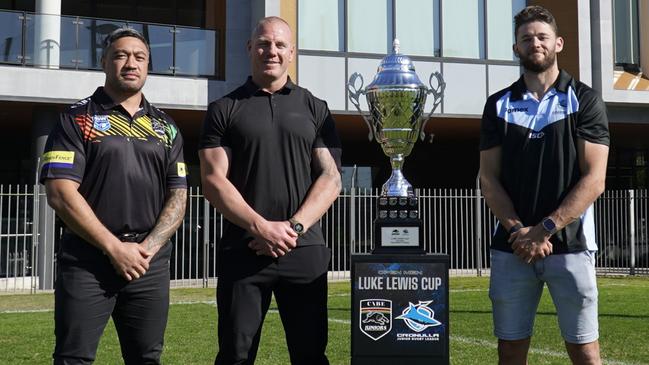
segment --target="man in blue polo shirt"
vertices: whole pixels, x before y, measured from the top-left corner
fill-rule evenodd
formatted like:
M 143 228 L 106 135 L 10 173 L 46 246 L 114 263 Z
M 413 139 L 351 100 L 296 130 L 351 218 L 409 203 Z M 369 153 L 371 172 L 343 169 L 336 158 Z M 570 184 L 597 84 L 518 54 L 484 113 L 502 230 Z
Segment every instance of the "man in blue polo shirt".
M 570 358 L 574 364 L 600 364 L 597 300 L 594 253 L 597 249 L 592 204 L 604 190 L 609 141 L 608 124 L 604 103 L 595 91 L 558 68 L 556 55 L 563 49 L 563 39 L 559 36 L 555 20 L 550 12 L 540 6 L 529 6 L 516 15 L 514 52 L 519 58 L 525 72 L 517 82 L 487 99 L 482 119 L 480 147 L 480 173 L 483 192 L 488 205 L 499 221 L 491 246 L 491 269 L 490 296 L 493 307 L 494 332 L 498 339 L 499 364 L 526 364 L 535 313 L 546 282 L 557 309 L 559 325 Z

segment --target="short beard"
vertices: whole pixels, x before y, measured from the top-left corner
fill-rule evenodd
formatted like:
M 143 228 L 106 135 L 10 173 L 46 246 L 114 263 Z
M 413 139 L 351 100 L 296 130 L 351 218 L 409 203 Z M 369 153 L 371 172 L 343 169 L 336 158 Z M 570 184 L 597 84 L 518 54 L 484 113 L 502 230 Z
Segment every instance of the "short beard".
M 547 71 L 555 63 L 556 57 L 556 53 L 551 52 L 543 61 L 539 62 L 532 61 L 527 57 L 519 59 L 522 66 L 528 71 L 535 73 L 541 73 Z
M 143 88 L 144 84 L 137 86 L 130 84 L 122 83 L 118 81 L 114 83 L 114 86 L 119 90 L 125 93 L 127 93 L 134 94 L 138 92 Z

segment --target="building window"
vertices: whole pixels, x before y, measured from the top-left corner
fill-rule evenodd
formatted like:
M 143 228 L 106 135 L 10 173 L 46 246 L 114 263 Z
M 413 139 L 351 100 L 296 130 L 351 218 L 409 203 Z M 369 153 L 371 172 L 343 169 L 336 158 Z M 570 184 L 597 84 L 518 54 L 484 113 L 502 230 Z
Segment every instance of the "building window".
M 477 59 L 485 58 L 484 51 L 484 0 L 456 0 L 452 1 L 444 1 L 442 5 L 442 11 L 443 57 L 451 57 Z
M 348 51 L 352 52 L 373 53 L 384 54 L 391 48 L 392 42 L 392 1 L 362 0 L 347 0 L 348 10 L 347 20 L 348 38 Z
M 401 52 L 407 55 L 429 57 L 447 57 L 473 59 L 488 59 L 510 61 L 514 60 L 512 45 L 514 41 L 513 16 L 526 6 L 527 0 L 319 0 L 298 0 L 298 45 L 300 49 L 315 51 L 354 52 L 384 55 L 391 50 L 393 38 L 399 38 L 401 46 Z
M 344 51 L 344 0 L 321 0 L 317 1 L 309 0 L 298 0 L 298 7 L 299 11 L 298 18 L 298 45 L 300 49 L 332 51 Z
M 487 0 L 487 36 L 488 40 L 487 45 L 488 53 L 487 58 L 495 60 L 514 60 L 515 56 L 511 47 L 515 42 L 513 17 L 526 6 L 526 0 Z
M 615 64 L 631 71 L 637 71 L 640 64 L 639 50 L 640 46 L 639 38 L 638 5 L 638 0 L 613 0 L 614 43 Z
M 410 55 L 425 56 L 433 56 L 437 57 L 441 56 L 440 43 L 439 21 L 440 15 L 440 0 L 396 0 L 395 4 L 396 26 L 396 37 L 400 40 L 402 53 Z

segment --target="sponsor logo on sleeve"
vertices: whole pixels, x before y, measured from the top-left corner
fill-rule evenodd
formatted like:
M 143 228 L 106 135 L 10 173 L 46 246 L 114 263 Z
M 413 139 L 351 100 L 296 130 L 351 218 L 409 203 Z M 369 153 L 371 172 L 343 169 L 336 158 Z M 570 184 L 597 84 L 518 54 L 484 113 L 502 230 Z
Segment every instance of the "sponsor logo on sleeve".
M 51 151 L 43 154 L 43 167 L 58 168 L 72 168 L 74 163 L 74 159 L 75 151 Z
M 177 165 L 177 175 L 180 177 L 186 177 L 187 173 L 186 172 L 186 164 L 181 162 L 178 162 Z

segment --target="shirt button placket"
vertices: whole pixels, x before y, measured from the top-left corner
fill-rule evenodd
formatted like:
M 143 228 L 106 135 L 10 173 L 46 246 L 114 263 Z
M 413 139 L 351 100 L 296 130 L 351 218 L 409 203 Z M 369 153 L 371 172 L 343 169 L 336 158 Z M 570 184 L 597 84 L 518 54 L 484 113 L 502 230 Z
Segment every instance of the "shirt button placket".
M 276 109 L 277 107 L 275 94 L 271 94 L 270 99 L 271 108 L 272 120 L 274 123 L 276 120 Z

